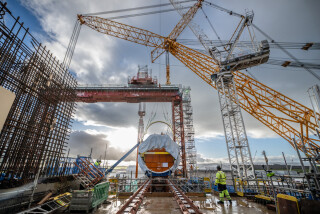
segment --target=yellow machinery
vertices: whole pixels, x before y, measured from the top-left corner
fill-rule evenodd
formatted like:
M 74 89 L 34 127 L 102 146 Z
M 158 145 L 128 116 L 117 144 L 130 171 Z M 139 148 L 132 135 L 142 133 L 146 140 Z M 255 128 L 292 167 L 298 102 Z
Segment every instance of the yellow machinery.
M 301 104 L 239 71 L 233 71 L 234 81 L 238 98 L 241 108 L 286 140 L 294 147 L 293 138 L 297 141 L 298 147 L 301 151 L 304 144 L 307 146 L 306 150 L 307 154 L 314 156 L 319 148 L 319 140 L 309 135 L 310 130 L 316 133 L 317 126 L 314 113 L 311 109 Z M 199 52 L 193 49 L 176 42 L 175 37 L 181 33 L 193 16 L 184 16 L 179 23 L 184 23 L 176 26 L 170 34 L 175 36 L 171 38 L 162 36 L 146 30 L 128 25 L 104 18 L 93 16 L 78 15 L 79 23 L 85 25 L 98 32 L 150 47 L 156 49 L 151 53 L 153 61 L 157 58 L 158 50 L 167 51 L 169 52 L 187 67 L 197 75 L 206 83 L 216 89 L 216 84 L 212 81 L 211 76 L 220 72 L 220 68 L 216 63 L 211 56 Z M 188 12 L 195 13 L 193 6 Z

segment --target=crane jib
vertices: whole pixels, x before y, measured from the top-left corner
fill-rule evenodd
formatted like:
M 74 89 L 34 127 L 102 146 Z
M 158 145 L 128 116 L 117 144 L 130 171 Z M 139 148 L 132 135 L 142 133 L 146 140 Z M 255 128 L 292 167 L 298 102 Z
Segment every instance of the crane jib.
M 315 125 L 315 117 L 312 110 L 263 84 L 258 81 L 251 78 L 238 71 L 234 71 L 234 78 L 241 108 L 245 110 L 255 118 L 293 145 L 292 136 L 296 137 L 299 149 L 301 149 L 303 143 L 299 136 L 301 136 L 306 145 L 310 145 L 310 149 L 306 149 L 309 155 L 316 155 L 316 149 L 319 149 L 319 140 L 309 136 L 309 130 L 317 131 L 317 126 Z M 112 21 L 99 18 L 90 20 L 92 24 L 95 24 L 94 30 L 116 37 L 147 46 L 166 48 L 160 45 L 166 40 L 166 38 L 146 30 L 117 22 Z M 207 55 L 185 46 L 175 41 L 167 39 L 169 46 L 169 52 L 207 83 L 214 88 L 217 88 L 211 79 L 211 74 L 219 71 L 218 67 L 213 59 Z M 99 27 L 110 27 L 108 33 Z M 108 26 L 112 24 L 112 27 Z M 86 25 L 85 21 L 83 24 Z

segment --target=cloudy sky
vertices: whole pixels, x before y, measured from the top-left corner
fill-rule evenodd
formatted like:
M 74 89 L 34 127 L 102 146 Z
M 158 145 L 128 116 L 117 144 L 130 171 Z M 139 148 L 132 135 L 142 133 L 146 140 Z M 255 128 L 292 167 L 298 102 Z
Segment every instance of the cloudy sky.
M 165 60 L 163 55 L 156 63 L 151 63 L 150 58 L 151 49 L 146 47 L 101 34 L 83 25 L 70 68 L 80 84 L 126 83 L 128 77 L 136 74 L 138 65 L 147 65 L 158 78 L 161 83 L 165 84 Z M 76 14 L 81 14 L 122 9 L 164 3 L 168 3 L 168 0 L 70 0 L 7 0 L 9 8 L 15 16 L 20 16 L 36 38 L 44 44 L 62 61 L 76 20 Z M 72 155 L 80 154 L 85 155 L 89 154 L 92 147 L 94 157 L 103 157 L 106 145 L 108 145 L 107 154 L 108 159 L 113 160 L 117 159 L 136 143 L 138 118 L 137 112 L 139 104 L 115 103 L 104 103 L 88 104 L 78 103 L 75 120 L 69 143 Z M 266 32 L 275 40 L 281 42 L 319 42 L 320 35 L 318 7 L 320 9 L 320 2 L 316 0 L 284 0 L 280 1 L 274 0 L 265 1 L 259 0 L 208 0 L 211 2 L 234 11 L 244 14 L 246 10 L 254 10 L 254 23 Z M 194 114 L 195 138 L 200 162 L 206 162 L 227 161 L 227 156 L 222 123 L 219 107 L 217 92 L 205 83 L 181 63 L 171 56 L 170 58 L 172 83 L 191 87 L 191 95 Z M 261 82 L 305 105 L 310 106 L 307 89 L 318 82 L 315 78 L 304 70 L 295 68 L 284 68 L 280 66 L 262 65 L 249 70 Z M 243 112 L 246 128 L 253 157 L 255 161 L 262 161 L 261 156 L 262 150 L 266 150 L 268 157 L 275 162 L 281 162 L 281 154 L 282 150 L 290 159 L 295 158 L 295 152 L 288 143 L 245 112 Z M 168 35 L 181 17 L 174 11 L 146 16 L 118 19 L 117 21 L 152 31 L 164 36 Z M 205 6 L 204 10 L 222 39 L 228 40 L 240 20 L 215 9 Z M 146 124 L 152 113 L 156 113 L 155 119 L 165 120 L 167 114 L 170 115 L 170 105 L 161 103 L 147 103 Z M 317 63 L 320 57 L 319 51 L 309 51 L 295 50 L 290 52 L 303 62 Z M 193 20 L 203 28 L 209 39 L 217 39 L 200 10 Z M 275 59 L 286 60 L 287 56 L 276 49 L 271 49 L 271 57 Z M 179 39 L 196 39 L 189 28 L 180 35 Z M 157 124 L 149 133 L 165 131 L 166 127 Z M 256 31 L 257 40 L 267 39 Z M 127 160 L 131 162 L 135 158 L 133 153 Z M 126 15 L 124 13 L 108 15 L 110 16 Z M 159 7 L 148 11 L 160 11 Z M 172 8 L 168 6 L 161 10 Z M 138 13 L 147 11 L 134 11 Z

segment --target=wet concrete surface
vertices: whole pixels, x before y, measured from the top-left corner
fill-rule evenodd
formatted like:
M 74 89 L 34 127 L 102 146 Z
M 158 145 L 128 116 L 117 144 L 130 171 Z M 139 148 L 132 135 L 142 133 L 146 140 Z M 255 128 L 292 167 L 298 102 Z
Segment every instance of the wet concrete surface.
M 154 214 L 152 213 L 161 214 L 165 214 L 169 213 L 176 214 L 181 214 L 180 208 L 176 202 L 173 197 L 148 197 L 150 198 L 146 198 L 143 202 L 144 202 L 140 208 L 140 209 L 138 213 L 145 214 Z
M 237 197 L 232 197 L 232 205 L 229 204 L 229 202 L 226 202 L 222 205 L 217 204 L 218 199 L 217 196 L 211 195 L 205 197 L 190 197 L 203 213 L 229 214 L 236 214 L 234 213 L 243 214 L 257 214 L 261 213 L 271 214 L 275 214 L 275 211 L 268 210 L 265 205 L 258 204 L 254 202 L 248 202 L 245 198 Z M 182 213 L 173 197 L 146 197 L 143 201 L 138 212 L 140 214 L 178 214 Z M 123 205 L 126 199 L 114 199 L 116 198 L 108 200 L 112 203 L 109 205 L 103 204 L 98 210 L 92 213 L 99 214 L 106 214 L 104 213 L 112 214 L 117 212 L 119 208 Z

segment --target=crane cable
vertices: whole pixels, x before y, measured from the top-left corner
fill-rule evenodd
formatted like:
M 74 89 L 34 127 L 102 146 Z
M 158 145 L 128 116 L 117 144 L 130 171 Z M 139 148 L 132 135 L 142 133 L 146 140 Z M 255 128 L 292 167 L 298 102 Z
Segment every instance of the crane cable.
M 156 117 L 156 113 L 158 109 L 158 103 L 155 103 L 153 106 L 153 108 L 150 114 L 149 120 L 148 121 L 147 126 L 149 126 L 155 118 Z
M 67 70 L 69 69 L 74 52 L 79 35 L 80 34 L 81 26 L 80 22 L 77 19 L 74 26 L 73 32 L 68 45 L 66 53 L 64 59 L 62 63 L 62 66 Z
M 93 13 L 82 14 L 86 16 L 91 16 L 102 15 L 116 13 L 126 12 L 138 10 L 150 9 L 151 8 L 162 7 L 171 5 L 171 3 L 164 3 L 166 4 L 161 4 L 145 6 L 140 7 L 130 8 L 118 10 L 105 11 Z M 187 0 L 183 1 L 178 2 L 180 3 L 184 3 L 193 2 L 196 0 Z
M 217 37 L 221 44 L 222 44 L 221 38 L 220 37 L 215 29 L 212 24 L 205 12 L 201 6 L 201 10 L 203 13 L 211 28 Z
M 276 42 L 282 47 L 286 49 L 304 49 L 302 48 L 305 44 L 306 46 L 306 43 L 298 42 Z M 199 45 L 199 41 L 196 39 L 177 39 L 178 42 L 185 45 Z M 220 41 L 218 40 L 204 40 L 204 42 L 209 44 L 213 44 L 217 47 L 219 47 L 220 43 L 219 45 Z M 307 50 L 320 50 L 320 43 L 312 43 L 312 46 Z M 250 41 L 239 41 L 239 42 L 238 46 L 242 46 L 240 45 L 246 46 L 250 44 L 252 42 Z M 270 48 L 280 48 L 271 42 L 273 42 L 271 39 L 269 44 Z M 222 40 L 222 46 L 230 45 L 227 40 Z
M 224 12 L 228 13 L 230 15 L 235 16 L 240 18 L 244 18 L 244 16 L 243 15 L 227 9 L 212 3 L 207 1 L 204 1 L 205 4 L 221 11 Z
M 291 58 L 298 64 L 304 64 L 302 63 L 298 60 L 298 59 L 285 49 L 279 44 L 274 40 L 267 34 L 254 24 L 252 22 L 252 26 L 257 30 L 263 35 L 273 42 L 276 46 L 277 46 L 286 54 Z M 316 73 L 309 68 L 304 66 L 303 68 L 308 72 L 318 79 L 320 82 L 320 76 L 316 74 Z
M 166 130 L 166 134 L 170 133 L 168 132 L 173 133 L 172 132 L 172 130 L 173 124 L 171 122 L 171 120 L 169 120 L 168 115 L 168 111 L 164 103 L 161 103 L 164 118 L 166 123 L 171 125 L 171 128 L 169 125 Z M 171 130 L 171 132 L 170 132 L 169 127 Z
M 280 65 L 284 67 L 294 67 L 301 68 L 316 69 L 320 69 L 320 64 L 308 63 L 303 63 L 299 61 L 300 62 L 295 61 L 295 62 L 279 60 L 277 59 L 269 58 L 268 62 L 265 64 L 276 65 Z M 287 62 L 291 62 L 287 65 L 283 65 Z
M 155 11 L 140 13 L 132 14 L 119 16 L 109 17 L 106 18 L 112 20 L 124 18 L 136 17 L 140 16 L 149 15 L 160 13 L 171 12 L 171 11 L 175 11 L 175 9 L 165 9 L 167 10 Z M 182 8 L 184 9 L 188 9 L 191 7 L 187 6 L 185 7 Z

